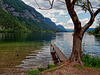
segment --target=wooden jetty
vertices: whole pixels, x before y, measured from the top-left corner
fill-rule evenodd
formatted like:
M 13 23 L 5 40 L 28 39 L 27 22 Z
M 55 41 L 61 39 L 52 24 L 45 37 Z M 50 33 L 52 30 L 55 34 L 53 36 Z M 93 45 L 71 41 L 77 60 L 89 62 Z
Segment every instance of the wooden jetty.
M 53 63 L 55 63 L 67 61 L 67 58 L 66 57 L 61 51 L 55 44 L 51 43 L 51 47 L 50 48 L 51 54 L 53 58 L 53 60 L 55 60 L 57 61 Z

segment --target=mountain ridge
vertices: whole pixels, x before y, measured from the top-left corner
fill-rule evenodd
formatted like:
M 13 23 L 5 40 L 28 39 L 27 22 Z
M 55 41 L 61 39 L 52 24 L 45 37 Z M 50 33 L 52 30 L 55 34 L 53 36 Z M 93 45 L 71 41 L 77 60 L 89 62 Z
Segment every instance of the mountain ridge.
M 47 18 L 46 18 L 41 14 L 34 9 L 34 8 L 30 6 L 25 4 L 22 0 L 0 0 L 0 8 L 3 8 L 1 9 L 3 12 L 7 12 L 4 14 L 11 15 L 9 16 L 10 18 L 13 17 L 13 19 L 19 22 L 20 24 L 21 26 L 22 24 L 22 29 L 23 31 L 23 26 L 26 30 L 27 31 L 34 31 L 32 32 L 37 31 L 61 31 L 56 25 L 56 24 L 49 19 L 47 20 Z M 0 27 L 4 27 L 6 30 L 10 29 L 8 30 L 12 29 L 10 30 L 14 30 L 16 29 L 14 29 L 9 25 L 8 29 L 7 26 L 5 25 L 0 25 Z M 20 30 L 18 28 L 16 30 Z M 15 26 L 14 23 L 13 26 Z M 16 25 L 18 26 L 18 24 Z M 2 16 L 2 13 L 1 14 Z M 48 21 L 49 20 L 49 23 Z

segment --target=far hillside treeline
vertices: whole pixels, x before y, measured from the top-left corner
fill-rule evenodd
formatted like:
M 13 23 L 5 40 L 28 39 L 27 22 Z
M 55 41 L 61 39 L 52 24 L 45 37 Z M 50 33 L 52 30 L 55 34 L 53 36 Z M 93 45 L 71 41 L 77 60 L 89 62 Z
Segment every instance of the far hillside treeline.
M 96 27 L 94 31 L 88 31 L 88 33 L 93 34 L 98 37 L 100 37 L 100 25 L 97 27 Z

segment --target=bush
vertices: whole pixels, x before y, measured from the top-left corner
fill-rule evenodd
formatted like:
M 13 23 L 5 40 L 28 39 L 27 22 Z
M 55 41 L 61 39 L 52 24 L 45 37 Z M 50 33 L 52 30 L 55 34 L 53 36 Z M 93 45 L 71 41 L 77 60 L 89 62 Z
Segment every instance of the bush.
M 93 34 L 93 32 L 92 31 L 88 31 L 89 34 Z
M 96 37 L 100 37 L 100 34 L 95 34 Z
M 88 55 L 83 54 L 82 59 L 82 60 L 85 64 L 86 67 L 93 67 L 100 68 L 100 58 Z

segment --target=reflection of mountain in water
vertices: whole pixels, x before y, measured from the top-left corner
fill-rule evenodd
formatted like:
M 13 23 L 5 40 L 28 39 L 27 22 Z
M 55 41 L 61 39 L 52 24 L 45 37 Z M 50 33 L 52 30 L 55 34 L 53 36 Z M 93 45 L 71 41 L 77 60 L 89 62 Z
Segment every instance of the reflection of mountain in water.
M 55 34 L 53 33 L 43 33 L 39 32 L 41 33 L 0 33 L 0 42 L 8 42 L 6 41 L 10 42 L 13 41 L 11 42 L 17 41 L 15 42 L 28 41 L 45 41 L 43 40 L 48 41 L 49 41 L 55 37 Z
M 32 68 L 36 68 L 38 67 L 45 66 L 50 63 L 52 63 L 52 59 L 50 53 L 50 41 L 55 38 L 56 35 L 53 33 L 28 33 L 30 34 L 26 33 L 15 33 L 17 34 L 13 33 L 0 33 L 0 72 L 13 71 L 28 70 Z M 6 71 L 4 70 L 6 67 Z

